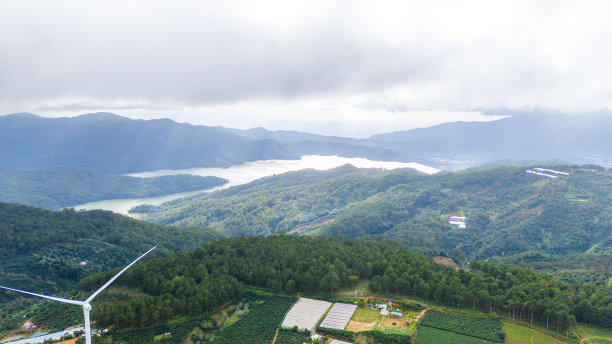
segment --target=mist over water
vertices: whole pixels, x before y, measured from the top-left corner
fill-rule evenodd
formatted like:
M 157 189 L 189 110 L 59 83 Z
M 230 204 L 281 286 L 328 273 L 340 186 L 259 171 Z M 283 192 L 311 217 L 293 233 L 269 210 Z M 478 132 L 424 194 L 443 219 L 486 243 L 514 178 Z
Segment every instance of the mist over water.
M 228 183 L 221 186 L 209 189 L 180 193 L 157 197 L 133 199 L 115 199 L 92 202 L 73 206 L 76 210 L 84 210 L 103 209 L 126 215 L 132 215 L 127 212 L 135 206 L 143 204 L 159 205 L 172 200 L 193 195 L 204 192 L 211 192 L 248 183 L 257 179 L 293 171 L 307 169 L 326 170 L 349 164 L 359 168 L 378 168 L 387 170 L 401 168 L 411 168 L 427 174 L 433 174 L 441 171 L 435 168 L 416 163 L 410 163 L 379 161 L 375 161 L 362 158 L 349 158 L 334 156 L 325 156 L 307 155 L 298 160 L 265 160 L 250 162 L 225 168 L 195 168 L 175 170 L 162 170 L 133 173 L 128 175 L 134 177 L 146 178 L 171 175 L 188 174 L 202 176 L 214 176 L 227 179 Z

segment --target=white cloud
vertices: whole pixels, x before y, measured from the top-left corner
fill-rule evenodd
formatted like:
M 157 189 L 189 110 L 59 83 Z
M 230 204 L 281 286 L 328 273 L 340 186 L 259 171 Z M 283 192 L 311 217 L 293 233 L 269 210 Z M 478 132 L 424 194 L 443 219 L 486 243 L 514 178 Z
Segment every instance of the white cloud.
M 224 122 L 224 115 L 240 118 L 240 123 L 300 123 L 305 126 L 310 118 L 341 127 L 357 123 L 377 124 L 372 118 L 411 125 L 454 118 L 468 120 L 470 111 L 497 109 L 517 111 L 544 110 L 559 112 L 581 112 L 612 108 L 612 68 L 611 25 L 608 19 L 612 4 L 604 1 L 383 1 L 379 2 L 343 1 L 108 1 L 4 1 L 0 13 L 0 110 L 4 112 L 28 111 L 54 115 L 106 109 L 122 113 L 179 113 L 191 122 Z

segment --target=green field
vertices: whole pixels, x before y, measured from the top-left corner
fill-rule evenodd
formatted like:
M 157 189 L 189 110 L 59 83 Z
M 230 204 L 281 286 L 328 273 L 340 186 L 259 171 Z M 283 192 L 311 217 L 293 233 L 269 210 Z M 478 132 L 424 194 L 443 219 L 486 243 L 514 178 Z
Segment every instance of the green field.
M 358 321 L 356 322 L 370 323 L 379 320 L 380 316 L 380 314 L 377 310 L 371 309 L 361 308 L 357 308 L 351 320 Z
M 295 298 L 282 297 L 278 296 L 266 297 L 261 296 L 258 301 L 254 303 L 249 312 L 232 325 L 222 330 L 215 338 L 213 344 L 231 344 L 238 343 L 249 344 L 270 343 L 274 337 L 275 333 L 286 313 L 295 301 Z
M 569 342 L 566 342 L 541 332 L 534 330 L 528 327 L 513 323 L 507 322 L 503 322 L 503 329 L 506 334 L 505 342 L 503 343 L 510 344 L 565 344 Z
M 192 330 L 197 326 L 198 321 L 191 320 L 190 321 L 169 325 L 162 325 L 154 328 L 130 331 L 117 331 L 112 334 L 112 342 L 120 344 L 142 344 L 155 342 L 161 344 L 183 344 Z M 162 334 L 171 332 L 171 336 L 166 337 Z
M 309 337 L 309 333 L 302 331 L 297 331 L 290 329 L 285 329 L 281 328 L 278 333 L 275 344 L 301 344 L 305 342 Z
M 612 329 L 603 328 L 594 326 L 590 326 L 586 324 L 578 324 L 578 332 L 581 337 L 585 339 L 585 344 L 612 344 Z
M 420 323 L 421 326 L 426 326 L 454 332 L 460 334 L 481 338 L 487 342 L 495 342 L 500 343 L 504 341 L 504 334 L 501 321 L 499 319 L 488 317 L 478 317 L 446 313 L 436 310 L 430 309 L 425 314 Z
M 472 344 L 495 343 L 490 341 L 478 338 L 463 335 L 452 332 L 429 327 L 425 326 L 419 326 L 417 332 L 417 336 L 414 344 Z

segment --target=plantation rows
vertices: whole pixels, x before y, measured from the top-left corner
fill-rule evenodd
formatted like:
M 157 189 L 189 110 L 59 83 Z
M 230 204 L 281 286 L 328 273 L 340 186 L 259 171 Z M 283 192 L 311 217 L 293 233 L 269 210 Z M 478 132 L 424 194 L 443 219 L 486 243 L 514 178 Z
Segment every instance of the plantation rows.
M 316 328 L 318 333 L 326 334 L 333 338 L 352 342 L 356 342 L 359 339 L 365 339 L 367 343 L 376 344 L 412 344 L 412 339 L 409 335 L 389 334 L 374 330 L 370 331 L 354 332 L 343 330 L 339 330 L 321 327 L 320 326 Z
M 421 326 L 418 330 L 416 339 L 414 344 L 426 344 L 443 343 L 466 344 L 478 344 L 489 343 L 491 342 L 480 338 L 478 338 L 464 335 L 453 332 L 425 326 Z
M 238 343 L 245 344 L 251 344 L 270 343 L 273 339 L 277 329 L 287 311 L 296 300 L 293 298 L 275 296 L 271 297 L 260 297 L 258 301 L 250 303 L 252 305 L 250 311 L 234 324 L 220 332 L 213 342 L 215 344 L 234 344 Z
M 189 321 L 173 325 L 163 325 L 148 329 L 129 331 L 117 331 L 112 334 L 112 339 L 113 343 L 122 344 L 149 344 L 154 342 L 161 344 L 183 344 L 191 331 L 198 325 L 198 321 Z M 158 341 L 155 341 L 155 336 L 168 332 L 172 334 L 170 337 L 164 338 Z
M 305 331 L 301 331 L 297 330 L 280 328 L 277 336 L 275 344 L 301 344 L 305 342 L 309 337 L 309 333 Z
M 499 319 L 489 318 L 470 317 L 461 315 L 444 313 L 436 310 L 428 310 L 421 321 L 420 326 L 426 326 L 454 332 L 456 333 L 488 340 L 495 342 L 504 342 L 505 335 L 502 328 L 502 323 Z

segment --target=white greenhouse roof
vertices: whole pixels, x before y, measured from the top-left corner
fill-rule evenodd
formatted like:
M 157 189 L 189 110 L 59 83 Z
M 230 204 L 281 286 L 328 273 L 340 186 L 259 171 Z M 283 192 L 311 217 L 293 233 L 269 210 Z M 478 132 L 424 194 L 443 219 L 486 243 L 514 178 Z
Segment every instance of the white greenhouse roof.
M 300 298 L 293 306 L 286 316 L 282 323 L 282 327 L 287 328 L 292 328 L 296 325 L 299 329 L 312 330 L 332 304 L 329 302 L 304 298 Z
M 357 308 L 357 306 L 352 304 L 339 303 L 335 303 L 323 321 L 320 326 L 322 327 L 340 330 L 344 330 Z
M 338 340 L 336 339 L 335 339 L 329 344 L 351 344 L 353 343 Z

